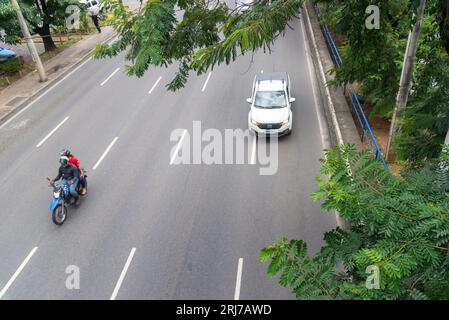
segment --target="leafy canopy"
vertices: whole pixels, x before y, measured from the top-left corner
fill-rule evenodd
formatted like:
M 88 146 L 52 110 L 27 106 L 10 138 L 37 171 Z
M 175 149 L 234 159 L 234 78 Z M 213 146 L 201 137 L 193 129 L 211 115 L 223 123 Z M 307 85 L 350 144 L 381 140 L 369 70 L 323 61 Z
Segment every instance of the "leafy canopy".
M 414 22 L 414 14 L 419 4 L 419 0 L 381 0 L 377 1 L 365 0 L 320 0 L 323 14 L 323 22 L 327 23 L 333 31 L 343 39 L 341 50 L 344 62 L 342 67 L 335 71 L 337 83 L 354 82 L 359 83 L 359 92 L 367 102 L 374 106 L 374 113 L 390 117 L 395 104 L 408 36 Z M 449 126 L 449 65 L 449 0 L 427 0 L 424 21 L 422 27 L 412 81 L 412 89 L 407 108 L 401 118 L 403 131 L 394 144 L 395 150 L 401 160 L 408 160 L 415 165 L 421 165 L 427 160 L 437 156 Z M 365 26 L 365 21 L 368 15 L 365 11 L 368 5 L 376 4 L 380 10 L 380 29 L 368 30 Z
M 119 40 L 111 45 L 104 44 L 97 46 L 94 54 L 95 58 L 112 57 L 126 50 L 126 59 L 131 63 L 127 67 L 128 75 L 142 76 L 150 66 L 165 66 L 178 63 L 179 69 L 174 79 L 168 85 L 168 89 L 175 91 L 184 86 L 188 79 L 189 72 L 193 70 L 200 74 L 218 64 L 232 62 L 240 55 L 262 48 L 269 50 L 271 43 L 286 29 L 289 20 L 297 15 L 304 0 L 258 0 L 247 10 L 242 11 L 237 8 L 230 8 L 225 2 L 217 0 L 149 0 L 142 6 L 138 12 L 132 12 L 115 0 L 104 1 L 110 5 L 113 13 L 112 24 L 119 34 Z
M 268 273 L 273 276 L 280 273 L 280 284 L 291 288 L 298 299 L 449 299 L 449 170 L 440 170 L 437 161 L 424 168 L 405 171 L 399 178 L 384 170 L 380 162 L 372 159 L 372 155 L 368 151 L 357 152 L 353 146 L 343 145 L 327 152 L 321 171 L 328 179 L 318 178 L 319 188 L 313 195 L 314 201 L 323 201 L 322 207 L 323 211 L 338 211 L 343 219 L 347 220 L 350 225 L 349 229 L 343 230 L 338 228 L 325 234 L 324 238 L 325 242 L 319 253 L 311 257 L 307 255 L 307 246 L 304 241 L 281 238 L 274 244 L 263 249 L 260 255 L 261 261 L 270 261 Z M 369 266 L 379 268 L 380 289 L 369 289 L 366 284 L 371 274 L 367 272 Z M 445 158 L 449 158 L 445 148 Z
M 82 10 L 84 9 L 77 0 L 42 0 L 38 1 L 34 0 L 20 0 L 18 2 L 29 29 L 31 33 L 38 33 L 41 35 L 47 34 L 47 30 L 43 27 L 54 26 L 61 26 L 65 25 L 66 9 L 69 5 L 78 5 Z M 22 33 L 17 18 L 16 13 L 9 0 L 0 0 L 0 30 L 4 30 L 1 36 L 0 34 L 0 39 L 5 42 L 11 44 L 17 43 L 22 36 Z
M 4 30 L 1 36 L 1 40 L 7 43 L 12 44 L 16 43 L 22 35 L 17 19 L 16 13 L 9 0 L 0 0 L 0 30 Z M 24 17 L 28 24 L 28 28 L 32 30 L 32 26 L 38 24 L 40 20 L 34 7 L 32 1 L 20 1 L 19 4 L 23 13 Z

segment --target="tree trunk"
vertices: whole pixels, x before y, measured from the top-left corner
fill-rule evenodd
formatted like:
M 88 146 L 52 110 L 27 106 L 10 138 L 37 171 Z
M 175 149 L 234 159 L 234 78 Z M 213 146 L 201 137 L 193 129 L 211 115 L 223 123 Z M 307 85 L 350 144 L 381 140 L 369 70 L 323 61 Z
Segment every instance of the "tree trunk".
M 403 67 L 400 80 L 400 84 L 390 128 L 389 137 L 387 144 L 385 156 L 387 161 L 392 160 L 391 151 L 394 138 L 398 135 L 401 130 L 401 112 L 406 108 L 411 87 L 411 83 L 414 63 L 418 46 L 418 42 L 421 29 L 421 25 L 423 21 L 425 8 L 426 4 L 426 0 L 420 0 L 420 4 L 417 11 L 415 24 L 409 34 L 407 46 L 404 58 Z
M 447 175 L 448 170 L 449 172 L 449 164 L 443 157 L 443 155 L 441 155 L 440 158 L 438 169 L 439 177 L 437 182 L 441 185 L 445 182 Z M 445 140 L 444 144 L 447 145 L 449 145 L 449 129 L 448 131 Z
M 42 27 L 36 29 L 37 32 L 41 37 L 43 41 L 45 50 L 47 52 L 53 50 L 57 48 L 54 42 L 50 33 L 50 27 L 48 24 L 44 23 Z
M 43 40 L 44 46 L 46 52 L 53 50 L 57 48 L 51 36 L 50 31 L 50 25 L 48 21 L 49 17 L 48 15 L 48 11 L 47 7 L 46 0 L 35 0 L 36 7 L 37 7 L 40 12 L 41 12 L 43 21 L 42 22 L 42 27 L 38 27 L 36 28 L 36 32 L 40 35 Z
M 440 13 L 438 16 L 439 24 L 440 28 L 440 32 L 443 42 L 443 44 L 448 54 L 449 52 L 449 4 L 449 0 L 440 0 Z
M 38 72 L 40 81 L 43 82 L 47 80 L 47 76 L 43 65 L 30 34 L 28 27 L 17 0 L 11 0 L 11 3 L 16 13 L 21 30 L 24 38 L 27 44 L 27 46 L 35 64 Z

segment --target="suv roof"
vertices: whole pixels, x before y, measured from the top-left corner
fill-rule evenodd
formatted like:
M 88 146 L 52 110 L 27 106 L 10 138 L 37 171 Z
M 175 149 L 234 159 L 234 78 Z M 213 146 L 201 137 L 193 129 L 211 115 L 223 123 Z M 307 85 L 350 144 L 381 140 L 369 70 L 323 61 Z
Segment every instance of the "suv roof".
M 279 81 L 284 82 L 282 81 L 288 82 L 288 76 L 287 72 L 275 72 L 271 73 L 261 73 L 257 74 L 255 80 L 256 82 L 265 81 Z
M 284 89 L 288 84 L 288 74 L 285 72 L 277 72 L 275 73 L 260 73 L 256 75 L 255 80 L 257 87 L 259 91 L 279 91 Z
M 284 82 L 283 82 L 279 80 L 269 81 L 271 80 L 266 80 L 258 82 L 258 91 L 280 91 L 284 90 Z

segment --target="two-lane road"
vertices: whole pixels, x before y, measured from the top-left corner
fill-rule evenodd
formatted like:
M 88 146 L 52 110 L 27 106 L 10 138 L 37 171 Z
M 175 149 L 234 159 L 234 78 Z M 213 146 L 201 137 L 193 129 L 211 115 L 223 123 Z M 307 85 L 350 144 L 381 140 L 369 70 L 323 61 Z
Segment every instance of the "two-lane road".
M 277 40 L 272 55 L 259 53 L 241 58 L 229 66 L 221 66 L 202 76 L 192 75 L 186 87 L 175 93 L 167 92 L 165 86 L 177 70 L 173 67 L 165 69 L 152 68 L 142 79 L 130 78 L 123 74 L 124 66 L 123 55 L 107 60 L 87 62 L 25 111 L 0 127 L 0 297 L 6 299 L 198 299 L 292 299 L 291 292 L 266 276 L 266 266 L 258 261 L 259 250 L 281 236 L 308 240 L 311 253 L 319 249 L 323 233 L 335 226 L 335 216 L 320 212 L 319 205 L 310 201 L 310 193 L 316 188 L 314 177 L 318 174 L 323 138 L 320 129 L 300 21 L 294 21 L 295 30 L 287 30 L 285 37 Z M 260 176 L 258 165 L 170 165 L 170 152 L 177 143 L 169 141 L 172 131 L 179 128 L 192 132 L 193 121 L 201 121 L 202 129 L 246 129 L 249 108 L 245 100 L 250 94 L 254 74 L 261 71 L 288 71 L 292 81 L 292 93 L 297 99 L 294 108 L 293 135 L 279 140 L 279 168 L 275 176 Z M 48 210 L 51 194 L 44 177 L 56 175 L 59 151 L 67 146 L 78 156 L 89 175 L 89 194 L 78 209 L 69 208 L 69 218 L 61 228 L 52 224 Z M 80 268 L 80 290 L 66 289 L 66 268 L 72 265 Z

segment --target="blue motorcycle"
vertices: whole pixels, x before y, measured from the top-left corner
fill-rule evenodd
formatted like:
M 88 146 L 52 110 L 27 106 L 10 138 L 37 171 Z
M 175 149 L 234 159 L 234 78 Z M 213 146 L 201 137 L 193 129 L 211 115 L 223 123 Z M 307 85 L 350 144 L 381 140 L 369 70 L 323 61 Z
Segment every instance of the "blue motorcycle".
M 64 183 L 56 183 L 47 178 L 50 182 L 50 186 L 53 187 L 53 199 L 49 209 L 52 214 L 52 221 L 57 225 L 62 225 L 65 221 L 67 217 L 68 207 L 74 203 L 74 199 L 70 194 L 70 188 L 68 184 Z M 80 184 L 78 183 L 76 190 L 81 197 L 83 197 L 88 193 L 80 194 Z M 88 176 L 84 175 L 84 179 L 86 179 L 86 192 L 87 190 L 87 177 Z

